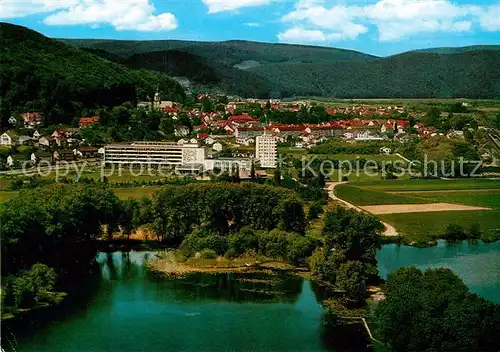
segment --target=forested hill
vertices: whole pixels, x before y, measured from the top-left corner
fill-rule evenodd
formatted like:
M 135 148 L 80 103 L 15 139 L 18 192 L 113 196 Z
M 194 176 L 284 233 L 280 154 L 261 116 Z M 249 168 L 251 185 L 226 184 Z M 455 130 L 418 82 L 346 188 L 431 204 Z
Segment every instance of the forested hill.
M 281 65 L 268 65 L 264 67 L 253 68 L 250 70 L 271 80 L 278 80 L 288 90 L 287 94 L 293 95 L 316 96 L 323 96 L 343 98 L 500 98 L 500 51 L 487 50 L 485 51 L 473 51 L 457 54 L 439 54 L 420 52 L 410 52 L 386 58 L 362 62 L 339 62 L 335 64 L 305 64 L 289 63 Z
M 85 109 L 118 105 L 124 102 L 153 96 L 157 86 L 165 99 L 182 100 L 185 95 L 181 86 L 175 81 L 165 75 L 155 71 L 133 70 L 54 39 L 48 38 L 27 28 L 6 23 L 0 23 L 0 44 L 1 50 L 0 81 L 0 111 L 3 124 L 12 112 L 33 111 L 41 111 L 47 119 L 47 123 L 70 123 L 75 117 L 79 117 Z
M 500 98 L 500 46 L 477 46 L 461 48 L 439 48 L 409 52 L 389 57 L 381 58 L 354 51 L 322 47 L 279 44 L 272 44 L 238 41 L 219 42 L 157 41 L 77 40 L 64 40 L 74 45 L 99 50 L 103 56 L 112 55 L 131 67 L 141 67 L 186 77 L 203 88 L 216 88 L 227 93 L 250 97 L 276 97 L 315 96 L 348 98 Z
M 442 54 L 455 54 L 468 52 L 473 51 L 496 50 L 500 51 L 500 45 L 473 45 L 475 46 L 457 47 L 449 47 L 435 48 L 416 50 L 416 51 L 420 52 L 424 52 Z

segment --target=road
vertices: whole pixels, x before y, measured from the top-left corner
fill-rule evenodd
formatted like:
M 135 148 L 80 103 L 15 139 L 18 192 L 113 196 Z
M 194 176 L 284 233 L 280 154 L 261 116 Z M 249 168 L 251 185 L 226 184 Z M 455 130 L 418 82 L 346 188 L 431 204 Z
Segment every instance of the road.
M 335 195 L 335 187 L 341 184 L 348 183 L 347 182 L 335 182 L 327 183 L 327 188 L 329 197 L 345 206 L 350 209 L 353 209 L 360 212 L 366 212 L 366 211 L 355 205 L 340 198 Z M 384 236 L 391 237 L 399 236 L 399 235 L 394 227 L 388 223 L 382 222 L 385 227 L 384 232 L 380 233 Z

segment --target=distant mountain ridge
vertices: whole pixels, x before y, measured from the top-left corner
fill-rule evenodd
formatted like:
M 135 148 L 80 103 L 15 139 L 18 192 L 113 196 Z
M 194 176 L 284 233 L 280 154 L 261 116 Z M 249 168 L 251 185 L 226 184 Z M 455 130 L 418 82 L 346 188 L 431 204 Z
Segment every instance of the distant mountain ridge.
M 245 41 L 203 42 L 174 40 L 132 41 L 88 39 L 62 39 L 57 41 L 50 39 L 51 47 L 58 43 L 57 50 L 65 43 L 71 46 L 65 46 L 63 52 L 73 57 L 72 65 L 78 70 L 81 66 L 87 68 L 86 75 L 95 74 L 106 62 L 108 67 L 130 68 L 132 73 L 140 69 L 154 70 L 187 81 L 194 90 L 217 92 L 245 97 L 270 98 L 305 96 L 316 96 L 342 98 L 473 98 L 500 99 L 500 46 L 480 46 L 461 48 L 441 48 L 412 51 L 388 57 L 378 57 L 351 50 L 312 46 L 266 43 Z M 53 61 L 39 60 L 34 63 L 29 61 L 30 57 L 39 58 L 39 53 L 31 48 L 25 48 L 30 55 L 21 56 L 21 60 L 40 68 L 49 67 L 60 75 L 75 76 L 74 70 L 68 66 L 63 54 L 61 61 L 54 57 Z M 89 60 L 94 62 L 97 56 L 105 60 L 88 66 Z M 37 36 L 46 38 L 35 32 L 24 28 L 23 30 Z M 83 49 L 76 55 L 72 46 Z M 103 75 L 97 74 L 97 83 L 102 81 Z M 42 58 L 50 54 L 40 47 L 44 54 Z
M 101 50 L 108 54 L 121 57 L 126 65 L 157 70 L 175 76 L 179 67 L 183 67 L 183 75 L 196 83 L 199 89 L 213 89 L 243 96 L 266 97 L 318 96 L 343 98 L 500 98 L 500 45 L 485 45 L 457 48 L 439 48 L 411 51 L 387 57 L 378 57 L 350 50 L 322 47 L 281 44 L 272 44 L 243 41 L 211 42 L 195 42 L 171 40 L 157 41 L 75 40 L 63 40 L 77 46 Z M 185 53 L 187 60 L 181 62 L 168 53 L 172 51 Z M 208 82 L 199 77 L 209 71 L 212 79 Z
M 442 54 L 455 54 L 468 52 L 473 51 L 497 50 L 500 50 L 500 45 L 472 45 L 474 46 L 458 47 L 448 47 L 434 48 L 424 49 L 414 50 L 417 52 L 424 52 Z

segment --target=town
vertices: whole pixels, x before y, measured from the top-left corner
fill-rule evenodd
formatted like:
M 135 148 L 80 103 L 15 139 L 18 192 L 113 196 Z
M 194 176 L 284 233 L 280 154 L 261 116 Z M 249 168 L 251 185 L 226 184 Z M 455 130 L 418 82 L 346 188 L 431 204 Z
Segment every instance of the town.
M 242 173 L 250 171 L 249 165 L 264 169 L 276 168 L 277 147 L 289 147 L 306 150 L 316 145 L 332 140 L 354 143 L 372 141 L 405 143 L 411 138 L 425 138 L 445 135 L 434 127 L 416 120 L 426 120 L 421 112 L 411 114 L 402 106 L 381 106 L 369 107 L 357 105 L 344 108 L 336 108 L 313 105 L 308 101 L 281 102 L 277 100 L 263 101 L 248 99 L 230 102 L 224 97 L 197 94 L 194 108 L 170 101 L 162 101 L 158 92 L 153 103 L 138 103 L 139 108 L 147 112 L 155 110 L 161 114 L 161 119 L 171 119 L 173 128 L 169 144 L 157 139 L 146 142 L 136 141 L 106 144 L 84 139 L 85 131 L 101 124 L 100 115 L 87 116 L 76 119 L 77 126 L 45 126 L 41 112 L 22 112 L 9 117 L 10 129 L 0 136 L 0 146 L 9 149 L 1 155 L 5 158 L 1 164 L 4 170 L 19 167 L 22 163 L 34 166 L 41 162 L 55 164 L 62 161 L 100 158 L 106 164 L 152 163 L 187 170 L 195 169 L 202 172 L 236 163 Z M 283 116 L 309 114 L 314 109 L 320 111 L 322 123 L 282 123 Z M 448 138 L 463 134 L 463 130 L 450 130 L 445 133 Z M 380 153 L 392 154 L 391 148 L 382 145 Z M 163 156 L 150 154 L 154 151 L 164 150 Z M 232 152 L 226 153 L 227 148 Z

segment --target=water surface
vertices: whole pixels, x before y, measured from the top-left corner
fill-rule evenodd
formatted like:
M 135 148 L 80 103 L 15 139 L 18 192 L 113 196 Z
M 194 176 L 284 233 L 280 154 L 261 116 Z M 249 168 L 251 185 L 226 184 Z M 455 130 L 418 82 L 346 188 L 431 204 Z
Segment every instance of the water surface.
M 449 268 L 462 278 L 472 292 L 474 292 L 485 298 L 494 302 L 500 304 L 500 242 L 492 243 L 482 243 L 470 244 L 466 241 L 459 244 L 448 244 L 444 241 L 439 241 L 437 246 L 425 248 L 418 248 L 410 246 L 398 246 L 394 244 L 384 245 L 377 255 L 378 265 L 381 276 L 385 279 L 388 274 L 402 267 L 406 267 L 414 265 L 421 269 L 442 267 Z
M 132 252 L 128 254 L 116 253 L 99 255 L 98 260 L 101 267 L 101 275 L 94 289 L 83 303 L 72 305 L 65 314 L 53 314 L 44 326 L 36 328 L 35 332 L 18 338 L 17 351 L 177 351 L 327 351 L 322 321 L 323 307 L 317 302 L 312 282 L 296 277 L 285 276 L 259 277 L 228 274 L 218 275 L 195 275 L 185 280 L 177 280 L 153 277 L 143 266 L 144 253 Z

